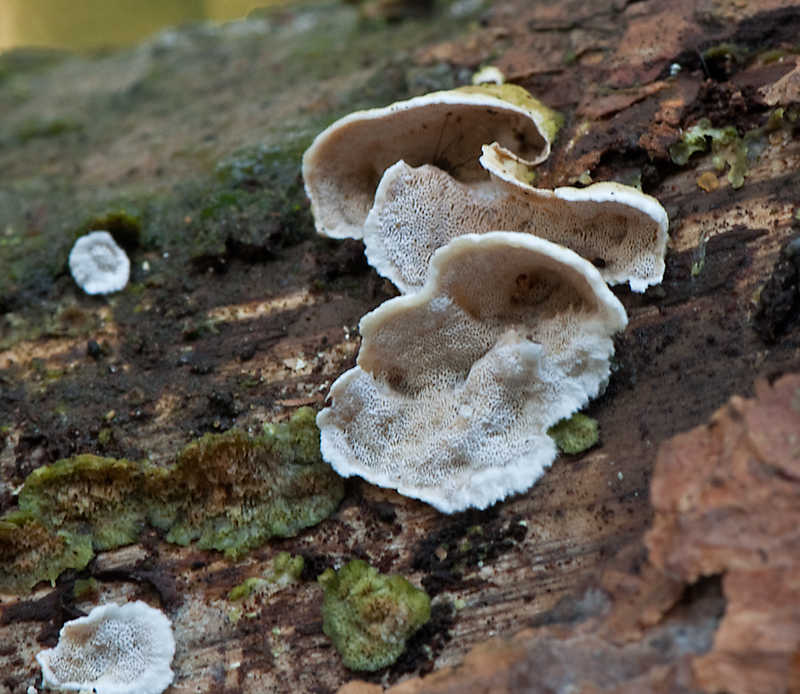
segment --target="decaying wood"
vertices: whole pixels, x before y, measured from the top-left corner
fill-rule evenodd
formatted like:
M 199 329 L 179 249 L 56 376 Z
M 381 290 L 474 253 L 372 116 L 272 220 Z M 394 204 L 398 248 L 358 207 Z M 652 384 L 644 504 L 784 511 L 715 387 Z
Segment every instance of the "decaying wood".
M 568 118 L 540 178 L 541 185 L 567 185 L 589 171 L 593 179 L 640 180 L 671 214 L 670 246 L 664 283 L 642 296 L 616 288 L 631 320 L 618 340 L 616 369 L 608 389 L 588 410 L 600 423 L 601 446 L 577 457 L 561 457 L 533 489 L 485 511 L 443 516 L 426 505 L 356 480 L 348 481 L 346 498 L 334 517 L 292 539 L 271 543 L 233 565 L 212 552 L 169 545 L 154 532 L 144 535 L 138 545 L 99 556 L 87 571 L 99 581 L 99 589 L 75 600 L 72 575 L 27 597 L 3 596 L 0 611 L 0 686 L 15 694 L 41 682 L 33 654 L 53 641 L 62 622 L 102 601 L 144 598 L 163 607 L 173 621 L 178 645 L 173 692 L 333 692 L 352 678 L 388 686 L 404 676 L 455 666 L 479 643 L 525 630 L 518 643 L 542 639 L 537 651 L 515 651 L 527 663 L 519 687 L 541 658 L 567 655 L 559 625 L 593 613 L 584 587 L 589 580 L 613 593 L 630 579 L 632 564 L 646 561 L 641 538 L 653 516 L 649 488 L 657 451 L 664 441 L 705 421 L 733 395 L 752 396 L 756 379 L 800 368 L 800 327 L 790 320 L 769 343 L 751 325 L 761 289 L 773 274 L 782 247 L 798 233 L 800 138 L 791 126 L 768 138 L 743 187 L 734 190 L 703 154 L 681 169 L 669 162 L 668 147 L 702 116 L 745 132 L 764 125 L 770 112 L 757 89 L 774 84 L 794 67 L 794 61 L 759 58 L 763 52 L 792 48 L 800 29 L 800 8 L 774 0 L 688 2 L 680 0 L 536 3 L 504 0 L 489 8 L 484 26 L 453 40 L 416 48 L 412 68 L 446 64 L 468 71 L 489 60 Z M 393 291 L 361 265 L 359 244 L 306 241 L 259 265 L 233 258 L 226 273 L 197 274 L 182 284 L 167 276 L 148 285 L 141 299 L 122 298 L 94 339 L 108 342 L 113 356 L 97 361 L 86 356 L 86 340 L 63 337 L 24 342 L 0 355 L 0 368 L 7 369 L 3 413 L 10 426 L 0 460 L 6 486 L 5 506 L 14 505 L 10 489 L 35 467 L 93 445 L 104 417 L 119 421 L 115 454 L 166 462 L 197 432 L 283 419 L 301 404 L 319 403 L 334 377 L 353 364 L 358 347 L 356 321 Z M 357 556 L 386 572 L 403 574 L 433 595 L 434 617 L 396 666 L 366 678 L 346 670 L 322 631 L 317 573 Z M 633 634 L 660 622 L 687 577 L 653 578 L 631 587 L 627 613 L 614 612 L 618 631 Z M 249 616 L 232 623 L 227 592 L 246 578 L 267 573 L 280 550 L 306 557 L 303 580 L 271 589 L 248 602 Z M 139 166 L 132 175 L 146 183 L 164 152 L 141 153 L 121 131 L 111 153 L 93 152 L 95 168 L 80 175 L 85 188 Z M 35 386 L 54 367 L 75 374 L 73 409 L 86 415 L 74 433 L 45 425 L 54 403 Z M 218 331 L 198 336 L 183 363 L 181 328 L 137 337 L 136 300 L 144 313 L 160 311 L 166 322 L 214 320 Z M 682 606 L 662 628 L 675 632 L 683 618 L 698 640 L 713 638 L 720 596 L 708 587 L 692 609 Z M 654 692 L 689 682 L 685 662 L 632 646 Z M 611 658 L 620 652 L 592 620 L 570 637 L 579 654 L 606 647 Z M 749 58 L 704 64 L 703 51 L 724 42 L 748 46 Z M 467 668 L 486 657 L 502 660 L 513 646 L 490 644 L 470 657 Z M 322 85 L 327 99 L 353 85 L 338 75 Z M 313 292 L 313 281 L 323 276 L 356 281 Z M 697 178 L 711 170 L 721 184 L 710 194 L 698 187 Z M 233 131 L 220 123 L 222 149 L 233 146 Z M 99 384 L 116 390 L 116 401 L 91 392 Z M 295 112 L 278 97 L 271 116 Z M 237 379 L 256 379 L 254 390 L 236 390 Z M 601 571 L 603 564 L 624 546 L 627 552 Z M 77 297 L 98 312 L 108 308 Z

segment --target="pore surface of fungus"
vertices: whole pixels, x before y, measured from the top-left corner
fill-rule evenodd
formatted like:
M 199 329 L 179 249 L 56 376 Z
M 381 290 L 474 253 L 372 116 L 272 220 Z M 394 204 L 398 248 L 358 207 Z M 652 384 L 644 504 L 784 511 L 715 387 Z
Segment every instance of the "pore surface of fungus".
M 69 256 L 70 272 L 78 285 L 88 294 L 107 294 L 123 289 L 128 282 L 130 271 L 130 262 L 126 254 L 116 243 L 108 231 L 94 231 L 77 239 Z
M 482 144 L 496 141 L 509 156 L 529 164 L 539 163 L 549 156 L 550 145 L 560 123 L 559 117 L 520 87 L 513 85 L 479 85 L 424 95 L 383 108 L 352 113 L 330 126 L 317 137 L 303 157 L 303 175 L 318 233 L 335 238 L 361 238 L 365 219 L 373 203 L 375 191 L 385 170 L 402 158 L 411 165 L 434 164 L 465 183 L 488 179 L 488 175 L 479 162 Z
M 330 568 L 317 579 L 325 586 L 322 610 L 324 631 L 342 656 L 345 665 L 352 670 L 375 671 L 393 664 L 404 650 L 408 638 L 430 620 L 430 597 L 401 576 L 386 576 L 362 560 L 353 560 L 335 573 Z
M 342 476 L 359 475 L 371 482 L 426 501 L 446 513 L 474 506 L 482 509 L 512 493 L 527 490 L 556 456 L 556 446 L 546 430 L 585 405 L 607 381 L 613 348 L 612 335 L 626 326 L 626 313 L 593 266 L 568 249 L 535 237 L 509 231 L 459 237 L 434 253 L 425 287 L 417 294 L 393 298 L 362 319 L 360 327 L 363 338 L 357 367 L 343 374 L 331 388 L 332 403 L 318 415 L 322 455 Z
M 628 282 L 634 291 L 642 292 L 650 285 L 660 282 L 663 276 L 668 222 L 666 212 L 656 200 L 631 187 L 615 183 L 598 183 L 582 189 L 560 188 L 553 191 L 531 187 L 524 179 L 528 169 L 508 156 L 495 145 L 485 147 L 481 162 L 493 176 L 493 183 L 467 184 L 455 179 L 437 167 L 426 164 L 415 169 L 401 160 L 386 171 L 376 192 L 374 205 L 364 226 L 364 240 L 369 263 L 405 293 L 417 291 L 424 282 L 429 260 L 435 250 L 456 237 L 468 233 L 484 233 L 497 229 L 526 233 L 564 245 L 596 265 L 605 281 L 611 284 Z
M 93 609 L 88 616 L 67 622 L 62 628 L 57 647 L 39 652 L 37 660 L 42 668 L 44 684 L 62 690 L 90 691 L 99 694 L 161 694 L 173 680 L 173 673 L 170 667 L 175 651 L 175 644 L 169 620 L 162 612 L 141 601 L 120 605 L 110 603 Z

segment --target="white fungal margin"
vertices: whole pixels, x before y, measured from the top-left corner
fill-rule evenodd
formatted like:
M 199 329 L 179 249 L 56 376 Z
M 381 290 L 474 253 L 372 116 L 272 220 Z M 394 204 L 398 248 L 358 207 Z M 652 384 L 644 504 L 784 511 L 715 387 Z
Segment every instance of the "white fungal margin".
M 42 668 L 44 684 L 50 688 L 66 691 L 92 692 L 96 694 L 161 694 L 171 683 L 174 676 L 170 666 L 175 652 L 175 644 L 169 619 L 160 611 L 141 601 L 121 605 L 111 603 L 94 608 L 88 616 L 67 622 L 61 629 L 57 646 L 40 652 L 36 658 Z
M 121 290 L 126 286 L 130 273 L 130 262 L 123 249 L 118 246 L 108 231 L 94 231 L 76 240 L 69 257 L 70 271 L 76 283 L 88 294 L 107 294 Z

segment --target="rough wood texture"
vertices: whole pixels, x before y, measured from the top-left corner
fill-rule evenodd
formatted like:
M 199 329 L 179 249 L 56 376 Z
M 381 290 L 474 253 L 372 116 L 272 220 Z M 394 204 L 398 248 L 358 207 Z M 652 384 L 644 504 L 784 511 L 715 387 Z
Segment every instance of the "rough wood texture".
M 637 538 L 605 564 L 577 595 L 566 597 L 548 617 L 549 624 L 522 631 L 511 639 L 492 639 L 471 651 L 458 668 L 446 667 L 427 677 L 407 680 L 389 689 L 390 694 L 431 694 L 492 692 L 506 694 L 524 691 L 617 692 L 793 692 L 799 685 L 800 615 L 796 609 L 798 427 L 800 420 L 800 376 L 787 375 L 771 386 L 764 381 L 756 383 L 757 398 L 749 400 L 736 396 L 714 414 L 711 423 L 673 437 L 660 448 L 651 487 L 655 518 L 644 544 Z M 374 685 L 349 683 L 338 694 L 368 694 L 382 690 Z
M 529 492 L 482 512 L 444 516 L 425 505 L 358 481 L 347 482 L 347 494 L 336 515 L 298 537 L 266 545 L 233 565 L 217 554 L 168 544 L 147 530 L 137 545 L 102 554 L 81 575 L 64 574 L 55 587 L 40 587 L 32 596 L 3 596 L 0 604 L 0 687 L 16 694 L 42 682 L 33 654 L 53 643 L 61 623 L 101 601 L 145 598 L 172 618 L 178 643 L 172 692 L 335 692 L 348 679 L 391 685 L 405 675 L 461 663 L 468 650 L 493 636 L 506 636 L 536 625 L 565 596 L 558 611 L 545 618 L 565 622 L 597 610 L 577 588 L 594 575 L 625 582 L 652 514 L 648 490 L 658 446 L 673 435 L 705 421 L 734 394 L 751 395 L 756 377 L 800 368 L 800 329 L 791 317 L 794 261 L 779 252 L 798 233 L 800 139 L 791 123 L 759 139 L 762 149 L 742 187 L 735 190 L 715 171 L 709 154 L 695 154 L 686 168 L 670 163 L 668 149 L 682 131 L 707 116 L 715 126 L 735 125 L 740 134 L 765 125 L 771 111 L 756 89 L 776 82 L 794 66 L 780 51 L 796 50 L 800 8 L 775 0 L 533 3 L 505 0 L 488 9 L 479 28 L 427 37 L 396 27 L 378 38 L 401 36 L 408 51 L 376 66 L 326 62 L 326 70 L 293 82 L 273 83 L 293 54 L 276 37 L 272 48 L 179 35 L 166 42 L 123 55 L 58 64 L 29 79 L 33 96 L 19 106 L 4 106 L 6 123 L 19 123 L 37 111 L 110 109 L 109 93 L 132 108 L 81 137 L 6 139 L 3 199 L 12 239 L 72 218 L 73 228 L 117 195 L 177 189 L 180 205 L 143 207 L 162 229 L 180 230 L 138 252 L 151 269 L 132 278 L 140 288 L 111 300 L 90 299 L 55 270 L 37 286 L 20 280 L 3 294 L 2 311 L 32 326 L 52 313 L 60 320 L 37 339 L 18 340 L 0 355 L 3 508 L 14 508 L 14 492 L 32 469 L 81 451 L 169 462 L 187 441 L 204 432 L 286 418 L 300 404 L 320 404 L 332 379 L 355 362 L 358 318 L 393 293 L 379 278 L 364 268 L 359 244 L 307 240 L 251 247 L 229 241 L 224 253 L 200 258 L 201 263 L 177 242 L 201 231 L 196 190 L 185 187 L 193 168 L 208 171 L 236 147 L 261 141 L 272 144 L 296 129 L 312 135 L 330 115 L 343 113 L 371 88 L 374 101 L 385 98 L 376 85 L 401 84 L 387 100 L 462 77 L 489 60 L 568 118 L 538 182 L 563 185 L 590 171 L 594 180 L 638 180 L 671 214 L 671 244 L 664 284 L 642 296 L 615 290 L 631 316 L 628 330 L 618 338 L 617 369 L 606 393 L 588 408 L 600 420 L 601 447 L 556 461 L 551 471 Z M 385 572 L 401 573 L 433 595 L 433 620 L 394 667 L 364 679 L 346 670 L 321 629 L 321 591 L 314 577 L 325 568 L 363 557 Z M 227 592 L 248 577 L 269 574 L 274 557 L 282 550 L 307 558 L 300 581 L 269 586 L 244 602 L 246 615 L 233 624 Z M 707 647 L 718 622 L 719 588 L 705 586 L 695 610 L 677 611 L 663 628 L 673 635 L 690 623 L 698 649 Z M 649 585 L 644 598 L 631 600 L 627 620 L 658 623 L 677 588 L 665 581 Z M 656 684 L 686 682 L 685 662 L 667 673 L 665 655 L 632 646 L 631 656 Z M 768 302 L 765 321 L 776 330 L 769 343 L 752 326 L 760 291 L 774 277 L 774 294 L 790 300 L 789 318 Z M 557 626 L 517 677 L 518 690 L 538 666 L 536 658 L 565 657 Z M 313 12 L 314 21 L 354 27 L 349 9 L 324 7 Z M 52 203 L 52 175 L 66 182 L 77 207 Z M 92 575 L 100 587 L 75 600 L 74 580 Z M 601 574 L 600 565 L 629 542 L 631 556 Z M 589 631 L 571 637 L 591 652 L 602 635 Z M 710 170 L 719 178 L 719 188 L 705 193 L 697 178 Z M 160 52 L 185 51 L 175 63 L 159 64 Z M 87 338 L 109 347 L 94 357 L 87 354 Z M 99 431 L 113 429 L 111 444 L 98 445 Z M 311 14 L 280 15 L 285 27 Z M 258 218 L 257 231 L 270 235 L 269 218 Z M 226 222 L 240 231 L 249 212 Z M 706 50 L 726 42 L 748 49 Z M 47 251 L 63 254 L 69 237 Z M 675 78 L 668 77 L 673 62 L 683 67 Z M 313 45 L 313 28 L 301 40 Z

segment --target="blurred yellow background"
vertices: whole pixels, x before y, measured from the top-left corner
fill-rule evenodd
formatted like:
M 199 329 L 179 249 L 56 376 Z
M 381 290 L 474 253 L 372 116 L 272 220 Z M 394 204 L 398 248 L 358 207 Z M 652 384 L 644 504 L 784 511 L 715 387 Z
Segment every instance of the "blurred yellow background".
M 0 51 L 19 46 L 30 46 L 86 50 L 90 50 L 133 43 L 168 26 L 194 20 L 227 21 L 245 17 L 253 10 L 271 4 L 284 4 L 279 0 L 178 0 L 0 0 Z

